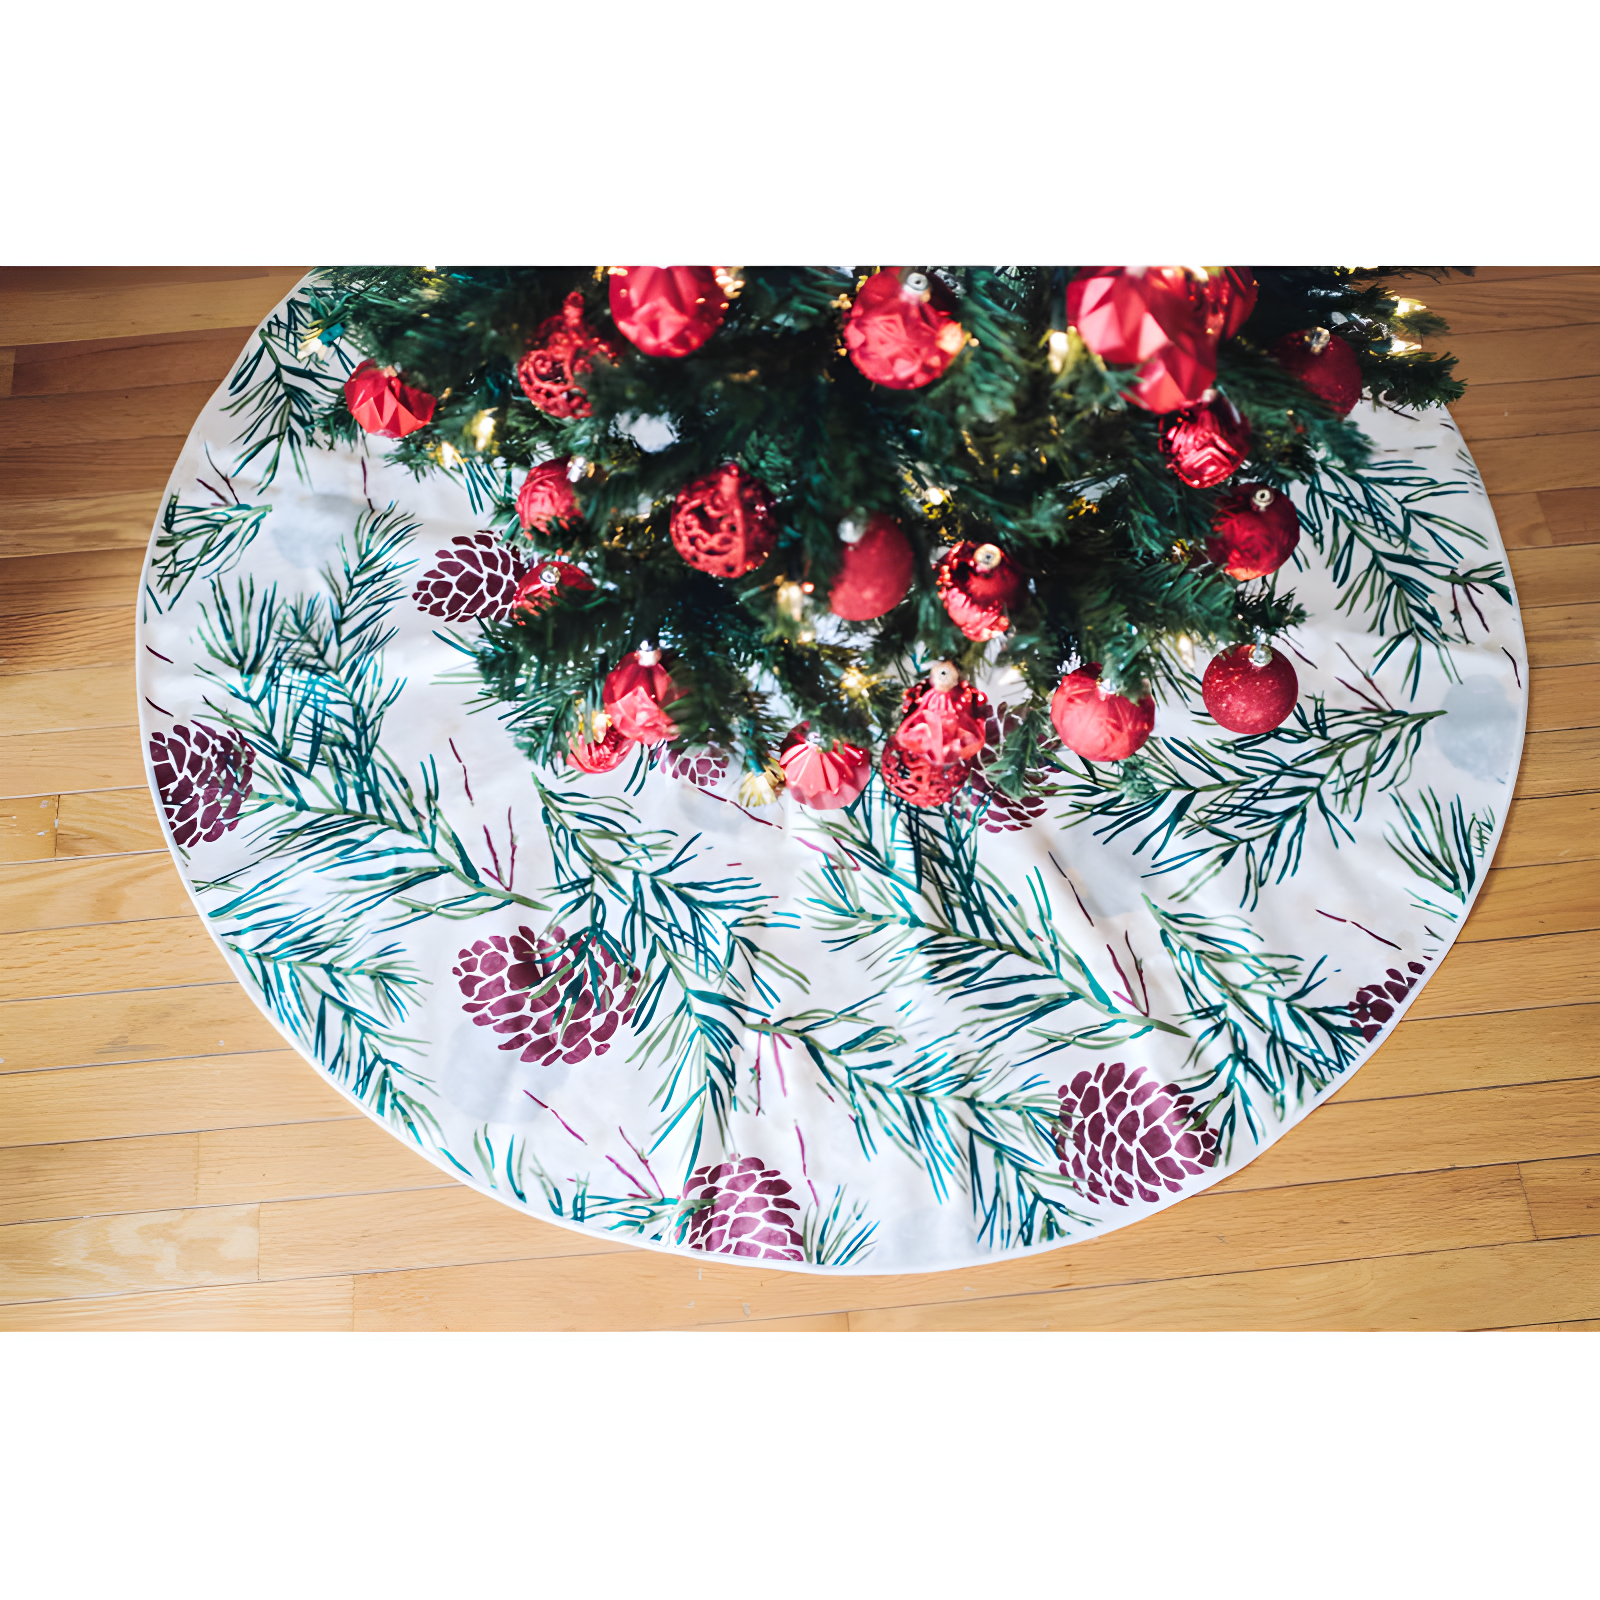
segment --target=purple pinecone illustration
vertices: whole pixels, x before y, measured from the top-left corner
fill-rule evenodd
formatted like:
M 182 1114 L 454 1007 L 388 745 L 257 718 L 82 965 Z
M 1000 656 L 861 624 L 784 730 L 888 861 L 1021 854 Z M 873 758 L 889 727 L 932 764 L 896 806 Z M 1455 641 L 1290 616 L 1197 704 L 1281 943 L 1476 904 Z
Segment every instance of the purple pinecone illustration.
M 449 621 L 481 619 L 505 620 L 509 615 L 524 569 L 514 554 L 490 534 L 482 531 L 454 537 L 450 548 L 436 552 L 433 567 L 421 576 L 413 593 L 413 601 L 427 614 Z
M 1045 814 L 1048 799 L 1058 793 L 1058 786 L 1045 782 L 1045 768 L 1033 768 L 1028 772 L 1028 790 L 1021 798 L 1012 798 L 994 787 L 983 774 L 997 760 L 1004 739 L 1022 720 L 1021 713 L 1002 704 L 989 709 L 985 722 L 986 742 L 975 763 L 973 772 L 960 798 L 964 807 L 982 811 L 982 826 L 989 832 L 1017 831 L 1029 827 Z
M 627 975 L 597 942 L 575 951 L 563 947 L 564 931 L 557 926 L 541 937 L 525 925 L 511 936 L 493 935 L 460 951 L 454 971 L 464 998 L 463 1008 L 475 1023 L 505 1036 L 498 1049 L 520 1051 L 522 1061 L 544 1064 L 559 1060 L 571 1064 L 606 1053 L 617 1028 L 631 1022 L 635 1006 L 637 975 Z M 584 982 L 575 999 L 567 994 L 574 977 L 581 974 Z
M 251 793 L 254 752 L 241 736 L 232 731 L 218 731 L 197 722 L 191 726 L 177 723 L 169 734 L 154 733 L 150 740 L 150 755 L 156 781 L 175 843 L 186 848 L 198 841 L 213 842 L 238 825 L 242 805 Z
M 686 1241 L 690 1249 L 775 1261 L 799 1262 L 804 1259 L 804 1243 L 797 1226 L 800 1204 L 789 1197 L 792 1188 L 776 1169 L 765 1167 L 760 1157 L 735 1158 L 696 1170 L 685 1187 L 683 1201 L 689 1213 Z
M 1363 1038 L 1371 1043 L 1395 1014 L 1396 1002 L 1403 1001 L 1427 969 L 1421 962 L 1409 961 L 1407 974 L 1396 968 L 1388 968 L 1385 980 L 1359 988 L 1354 1000 L 1348 1003 L 1347 1009 L 1359 1026 Z
M 668 777 L 688 782 L 705 791 L 714 792 L 728 772 L 729 754 L 716 745 L 696 749 L 674 750 L 669 746 L 658 747 L 659 764 Z
M 1061 1122 L 1055 1140 L 1061 1174 L 1074 1178 L 1092 1200 L 1126 1205 L 1135 1197 L 1148 1202 L 1160 1199 L 1162 1188 L 1175 1193 L 1216 1162 L 1217 1133 L 1204 1122 L 1191 1097 L 1173 1085 L 1159 1086 L 1151 1073 L 1119 1063 L 1079 1071 L 1068 1085 L 1060 1086 Z

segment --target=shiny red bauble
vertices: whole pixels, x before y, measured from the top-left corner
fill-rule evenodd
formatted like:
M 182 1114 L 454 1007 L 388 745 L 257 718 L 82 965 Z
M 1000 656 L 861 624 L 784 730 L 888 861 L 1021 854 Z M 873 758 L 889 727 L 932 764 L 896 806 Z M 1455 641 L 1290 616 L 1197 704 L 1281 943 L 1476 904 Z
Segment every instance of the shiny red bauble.
M 587 325 L 583 313 L 583 298 L 575 290 L 567 295 L 562 311 L 544 320 L 537 328 L 529 347 L 517 364 L 515 373 L 524 392 L 534 407 L 555 418 L 587 417 L 591 412 L 590 402 L 580 380 L 591 370 L 595 356 L 614 361 L 616 352 Z
M 579 567 L 558 557 L 535 560 L 522 576 L 512 603 L 513 610 L 534 616 L 547 609 L 567 593 L 593 592 L 596 586 L 591 577 Z
M 1025 597 L 1027 582 L 1025 575 L 999 547 L 991 543 L 977 544 L 965 541 L 953 547 L 940 561 L 936 575 L 937 590 L 948 614 L 967 638 L 984 642 L 1005 633 L 1010 625 L 1009 612 Z
M 1154 726 L 1154 701 L 1149 695 L 1136 702 L 1101 689 L 1099 664 L 1088 664 L 1063 677 L 1051 699 L 1051 721 L 1066 747 L 1087 760 L 1099 762 L 1126 760 L 1144 744 Z
M 1168 418 L 1160 428 L 1160 450 L 1169 467 L 1181 480 L 1195 488 L 1212 488 L 1232 475 L 1246 457 L 1252 430 L 1230 403 L 1220 397 L 1205 406 L 1183 410 Z
M 677 496 L 668 527 L 674 547 L 689 565 L 718 578 L 736 579 L 760 566 L 772 552 L 777 540 L 777 520 L 772 496 L 764 484 L 732 462 L 687 485 Z
M 399 439 L 425 426 L 433 417 L 436 407 L 435 396 L 404 384 L 394 368 L 379 368 L 373 360 L 364 360 L 351 374 L 344 384 L 345 402 L 353 418 L 364 431 L 383 438 Z
M 803 805 L 816 810 L 836 810 L 848 806 L 862 793 L 870 779 L 872 768 L 870 754 L 865 750 L 842 741 L 814 743 L 808 735 L 809 723 L 801 723 L 786 739 L 779 758 L 788 792 Z
M 561 525 L 579 520 L 581 514 L 569 475 L 571 458 L 563 457 L 532 467 L 519 490 L 516 507 L 522 529 L 546 533 Z
M 851 361 L 868 380 L 892 389 L 907 390 L 923 387 L 940 377 L 961 350 L 966 336 L 955 314 L 955 300 L 943 283 L 927 274 L 889 269 L 873 274 L 861 288 L 844 322 L 844 341 Z
M 1088 349 L 1112 365 L 1138 365 L 1150 359 L 1177 336 L 1196 336 L 1203 331 L 1190 299 L 1187 274 L 1179 267 L 1144 268 L 1097 267 L 1082 269 L 1066 289 L 1067 322 L 1076 328 Z
M 961 678 L 953 663 L 936 662 L 927 679 L 911 686 L 904 692 L 902 721 L 893 737 L 901 749 L 941 765 L 971 762 L 985 748 L 988 699 Z
M 1358 358 L 1349 344 L 1320 327 L 1290 334 L 1273 345 L 1270 352 L 1281 366 L 1339 415 L 1347 415 L 1361 398 L 1363 379 Z
M 936 808 L 949 802 L 968 781 L 972 770 L 969 763 L 941 763 L 901 746 L 895 736 L 885 743 L 880 759 L 880 772 L 887 788 L 902 800 L 924 809 Z
M 865 621 L 881 617 L 904 599 L 911 587 L 915 571 L 914 551 L 896 518 L 878 512 L 869 518 L 863 531 L 845 524 L 840 535 L 845 541 L 840 568 L 829 591 L 828 604 L 832 613 L 848 621 Z M 857 533 L 853 541 L 846 537 L 847 531 Z
M 622 736 L 639 743 L 655 745 L 677 737 L 679 729 L 662 708 L 684 692 L 673 681 L 659 652 L 648 648 L 628 653 L 605 680 L 602 693 L 604 710 Z
M 1239 645 L 1217 656 L 1209 664 L 1202 680 L 1202 695 L 1208 712 L 1220 726 L 1232 732 L 1247 735 L 1267 732 L 1283 723 L 1293 710 L 1299 691 L 1297 675 L 1286 655 L 1264 646 Z
M 717 268 L 698 266 L 635 266 L 610 268 L 609 280 L 610 309 L 618 330 L 645 355 L 674 358 L 686 357 L 706 343 L 721 325 L 730 303 L 721 281 L 727 275 Z
M 609 724 L 603 715 L 596 718 L 597 724 L 605 723 L 605 733 L 593 739 L 586 739 L 575 733 L 569 736 L 568 763 L 582 772 L 597 774 L 614 770 L 635 747 L 634 742 L 623 735 L 614 724 Z
M 1247 581 L 1268 575 L 1284 565 L 1298 544 L 1300 528 L 1298 516 L 1288 496 L 1265 485 L 1243 483 L 1219 504 L 1212 520 L 1212 535 L 1205 548 L 1208 559 L 1238 581 Z

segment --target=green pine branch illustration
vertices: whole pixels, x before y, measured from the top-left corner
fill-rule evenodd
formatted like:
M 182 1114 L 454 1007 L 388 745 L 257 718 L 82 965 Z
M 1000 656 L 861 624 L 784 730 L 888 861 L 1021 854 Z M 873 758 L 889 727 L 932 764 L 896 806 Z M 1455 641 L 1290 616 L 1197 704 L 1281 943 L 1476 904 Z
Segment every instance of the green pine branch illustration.
M 1391 849 L 1416 876 L 1456 903 L 1454 910 L 1419 889 L 1414 895 L 1413 906 L 1456 922 L 1472 896 L 1495 830 L 1494 810 L 1468 814 L 1459 795 L 1446 806 L 1431 788 L 1420 792 L 1415 807 L 1401 795 L 1392 796 L 1403 826 L 1389 825 L 1384 832 Z
M 259 533 L 272 507 L 234 502 L 208 506 L 186 505 L 173 493 L 164 508 L 160 533 L 156 535 L 151 563 L 151 578 L 158 593 L 148 595 L 159 611 L 176 603 L 195 580 L 212 581 L 232 570 Z

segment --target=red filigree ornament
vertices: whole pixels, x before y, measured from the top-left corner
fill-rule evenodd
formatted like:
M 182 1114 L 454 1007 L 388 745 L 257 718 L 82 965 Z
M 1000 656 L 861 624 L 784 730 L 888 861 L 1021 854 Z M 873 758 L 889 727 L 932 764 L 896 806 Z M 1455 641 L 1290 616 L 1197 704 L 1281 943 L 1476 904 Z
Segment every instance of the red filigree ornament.
M 1212 534 L 1206 545 L 1206 557 L 1236 580 L 1247 581 L 1266 576 L 1281 567 L 1298 545 L 1300 527 L 1297 513 L 1288 496 L 1261 484 L 1243 484 L 1220 503 L 1213 517 Z
M 516 375 L 525 395 L 536 408 L 558 420 L 591 415 L 591 405 L 580 379 L 592 370 L 594 356 L 614 361 L 617 353 L 589 327 L 585 320 L 582 295 L 575 290 L 567 295 L 562 311 L 540 323 L 527 350 L 516 365 Z
M 569 735 L 568 763 L 574 768 L 585 773 L 598 774 L 614 770 L 635 747 L 635 742 L 624 736 L 604 711 L 594 714 L 589 738 L 581 731 Z
M 853 364 L 869 381 L 897 390 L 917 389 L 933 382 L 945 372 L 965 343 L 965 334 L 955 315 L 955 299 L 941 281 L 921 272 L 886 269 L 871 276 L 861 288 L 845 319 L 843 332 L 846 349 Z
M 977 544 L 965 541 L 953 547 L 942 559 L 935 574 L 938 592 L 946 611 L 967 638 L 984 642 L 1006 632 L 1010 625 L 1009 613 L 1026 594 L 1026 577 L 999 547 L 991 543 Z
M 1245 325 L 1255 308 L 1258 292 L 1256 281 L 1248 269 L 1235 267 L 1201 269 L 1190 276 L 1190 295 L 1200 311 L 1206 336 L 1218 342 L 1234 337 Z
M 915 567 L 914 552 L 897 519 L 883 513 L 875 513 L 863 525 L 849 520 L 840 524 L 839 536 L 844 545 L 842 564 L 829 592 L 829 606 L 834 614 L 848 621 L 870 621 L 887 613 L 904 599 L 912 584 Z
M 645 355 L 680 359 L 701 347 L 720 327 L 730 303 L 725 286 L 731 282 L 725 268 L 692 266 L 635 266 L 610 268 L 609 289 L 611 314 L 619 331 Z
M 1203 489 L 1220 484 L 1238 468 L 1247 454 L 1252 434 L 1248 424 L 1225 398 L 1219 397 L 1206 406 L 1183 410 L 1165 420 L 1160 431 L 1160 450 L 1170 469 L 1190 486 Z
M 516 507 L 521 528 L 545 534 L 560 526 L 580 520 L 581 512 L 572 486 L 570 457 L 562 457 L 533 467 L 528 473 L 518 493 Z
M 399 439 L 425 426 L 433 417 L 437 403 L 433 395 L 404 384 L 394 367 L 379 368 L 373 360 L 362 361 L 343 385 L 346 404 L 353 418 L 364 431 L 384 438 Z
M 668 528 L 674 546 L 689 565 L 718 578 L 735 579 L 761 566 L 776 545 L 777 531 L 773 498 L 764 484 L 732 462 L 685 486 L 676 499 Z
M 1063 677 L 1051 699 L 1051 720 L 1064 744 L 1084 759 L 1097 762 L 1122 761 L 1133 755 L 1145 742 L 1154 726 L 1154 700 L 1147 695 L 1137 702 L 1103 689 L 1099 663 L 1090 663 Z
M 1236 734 L 1262 734 L 1282 724 L 1293 710 L 1299 691 L 1297 675 L 1286 655 L 1263 644 L 1237 646 L 1216 656 L 1208 665 L 1202 681 L 1202 696 L 1208 712 L 1220 726 Z
M 637 651 L 629 652 L 605 680 L 601 697 L 604 710 L 623 737 L 642 744 L 655 745 L 677 737 L 679 729 L 662 708 L 684 692 L 672 680 L 659 650 L 642 645 Z
M 1349 344 L 1333 335 L 1325 328 L 1315 328 L 1290 334 L 1273 345 L 1270 352 L 1281 366 L 1340 416 L 1347 416 L 1361 398 L 1363 382 L 1359 361 Z
M 591 577 L 579 567 L 557 556 L 537 560 L 526 570 L 516 591 L 512 609 L 534 616 L 549 608 L 566 593 L 595 591 L 596 586 Z
M 837 810 L 848 806 L 862 793 L 870 779 L 872 768 L 870 755 L 866 750 L 841 741 L 830 741 L 809 733 L 809 723 L 801 723 L 786 738 L 779 757 L 787 790 L 802 804 L 814 810 Z

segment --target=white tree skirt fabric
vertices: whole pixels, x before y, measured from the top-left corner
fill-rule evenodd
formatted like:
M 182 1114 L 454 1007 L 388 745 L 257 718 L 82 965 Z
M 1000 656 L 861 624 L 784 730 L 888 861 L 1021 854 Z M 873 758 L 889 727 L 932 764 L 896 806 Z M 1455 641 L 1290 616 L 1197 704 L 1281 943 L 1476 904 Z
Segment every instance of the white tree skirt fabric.
M 307 1061 L 378 1122 L 462 1181 L 540 1219 L 653 1248 L 799 1270 L 888 1273 L 966 1266 L 1097 1237 L 1204 1189 L 1287 1133 L 1377 1048 L 1451 946 L 1482 880 L 1510 803 L 1526 718 L 1526 647 L 1492 510 L 1458 431 L 1442 411 L 1414 418 L 1364 403 L 1355 416 L 1380 449 L 1363 484 L 1297 500 L 1305 529 L 1295 563 L 1278 575 L 1311 613 L 1290 641 L 1302 691 L 1297 715 L 1272 735 L 1240 740 L 1206 718 L 1198 694 L 1159 705 L 1156 732 L 1130 770 L 1070 763 L 1044 798 L 1021 806 L 975 786 L 947 813 L 909 813 L 874 781 L 850 813 L 811 814 L 788 799 L 745 809 L 718 753 L 640 760 L 603 777 L 530 765 L 471 661 L 482 615 L 500 615 L 516 565 L 485 532 L 462 470 L 417 479 L 386 462 L 387 445 L 304 452 L 303 471 L 250 448 L 226 384 L 201 415 L 176 467 L 147 561 L 138 651 L 143 741 L 173 851 L 199 910 L 244 986 Z M 303 344 L 288 301 L 261 328 L 276 358 L 330 387 L 344 374 L 333 347 Z M 984 685 L 998 713 L 1017 688 L 998 672 Z

